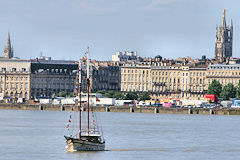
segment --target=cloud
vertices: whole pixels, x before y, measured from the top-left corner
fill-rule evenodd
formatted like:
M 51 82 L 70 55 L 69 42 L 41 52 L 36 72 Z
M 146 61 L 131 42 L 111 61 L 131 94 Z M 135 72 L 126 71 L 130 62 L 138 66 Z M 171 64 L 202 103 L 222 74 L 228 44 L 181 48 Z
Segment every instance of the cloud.
M 145 6 L 145 9 L 150 10 L 154 10 L 160 8 L 160 7 L 168 5 L 176 2 L 180 0 L 152 0 L 149 4 Z
M 79 3 L 80 10 L 81 8 L 83 12 L 84 10 L 84 13 L 91 14 L 105 14 L 117 12 L 119 9 L 120 8 L 125 5 L 125 2 L 119 1 L 102 0 L 96 0 L 91 2 L 87 1 L 83 1 Z

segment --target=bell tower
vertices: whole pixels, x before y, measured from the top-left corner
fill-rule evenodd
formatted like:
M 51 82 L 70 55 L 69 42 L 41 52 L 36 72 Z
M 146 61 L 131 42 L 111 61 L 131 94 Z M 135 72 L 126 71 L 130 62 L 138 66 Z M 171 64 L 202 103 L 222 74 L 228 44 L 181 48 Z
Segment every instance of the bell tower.
M 232 57 L 232 50 L 233 32 L 233 26 L 232 21 L 231 19 L 231 23 L 230 27 L 226 25 L 226 11 L 224 8 L 223 13 L 223 17 L 221 26 L 216 26 L 216 31 L 215 48 L 215 59 L 222 61 L 225 61 L 226 58 Z

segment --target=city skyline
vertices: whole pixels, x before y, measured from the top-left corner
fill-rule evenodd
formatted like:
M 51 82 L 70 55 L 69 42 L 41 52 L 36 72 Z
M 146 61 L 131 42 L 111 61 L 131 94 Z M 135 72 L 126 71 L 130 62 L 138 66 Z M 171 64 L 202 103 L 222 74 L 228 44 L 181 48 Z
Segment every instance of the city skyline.
M 221 24 L 223 8 L 226 8 L 226 19 L 228 26 L 232 18 L 234 27 L 233 46 L 233 57 L 239 57 L 240 44 L 239 30 L 238 9 L 236 6 L 240 2 L 233 0 L 227 2 L 214 0 L 197 2 L 190 0 L 184 0 L 180 2 L 173 0 L 161 0 L 143 1 L 139 2 L 134 0 L 123 2 L 118 0 L 112 1 L 107 0 L 84 1 L 79 2 L 75 1 L 69 2 L 65 0 L 57 1 L 40 1 L 42 2 L 24 0 L 20 2 L 15 0 L 9 1 L 4 0 L 0 2 L 0 17 L 2 21 L 0 28 L 0 52 L 2 57 L 7 41 L 7 35 L 9 30 L 11 33 L 11 39 L 15 56 L 26 59 L 39 57 L 41 52 L 46 56 L 50 56 L 54 59 L 71 59 L 76 60 L 82 56 L 87 46 L 90 46 L 90 52 L 93 58 L 99 60 L 111 60 L 111 55 L 118 51 L 137 51 L 140 57 L 152 57 L 159 54 L 163 57 L 170 58 L 174 58 L 190 56 L 194 58 L 200 58 L 202 54 L 210 58 L 214 58 L 215 36 L 215 26 Z

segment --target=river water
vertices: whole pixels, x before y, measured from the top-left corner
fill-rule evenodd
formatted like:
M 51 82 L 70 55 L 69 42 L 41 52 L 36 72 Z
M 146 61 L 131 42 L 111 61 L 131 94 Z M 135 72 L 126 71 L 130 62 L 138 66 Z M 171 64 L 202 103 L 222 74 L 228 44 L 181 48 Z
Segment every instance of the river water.
M 13 110 L 0 110 L 0 160 L 92 160 L 156 160 L 176 160 L 198 160 L 210 159 L 219 160 L 240 159 L 240 116 L 193 115 L 156 114 L 134 113 L 109 113 L 103 112 L 98 114 L 101 118 L 104 134 L 106 141 L 106 151 L 96 152 L 78 152 L 70 153 L 65 151 L 65 140 L 63 136 L 67 132 L 65 126 L 70 112 L 52 111 L 35 111 Z

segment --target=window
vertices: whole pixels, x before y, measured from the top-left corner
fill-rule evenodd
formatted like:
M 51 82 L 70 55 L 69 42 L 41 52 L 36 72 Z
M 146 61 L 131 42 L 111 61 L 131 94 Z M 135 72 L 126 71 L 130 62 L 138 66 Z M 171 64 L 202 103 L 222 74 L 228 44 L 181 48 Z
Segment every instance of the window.
M 16 72 L 16 68 L 12 68 L 12 71 L 15 72 Z
M 22 72 L 25 72 L 26 70 L 26 68 L 22 68 Z

